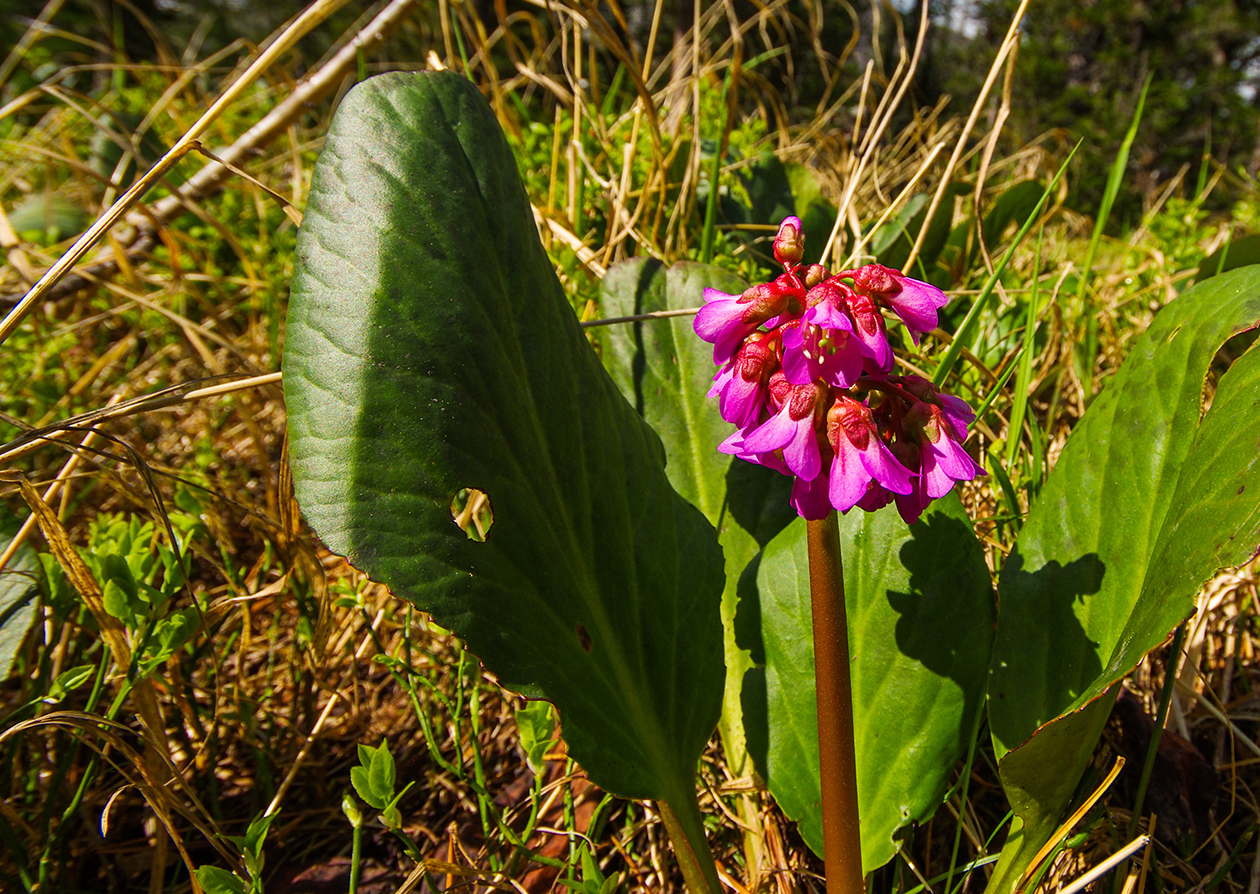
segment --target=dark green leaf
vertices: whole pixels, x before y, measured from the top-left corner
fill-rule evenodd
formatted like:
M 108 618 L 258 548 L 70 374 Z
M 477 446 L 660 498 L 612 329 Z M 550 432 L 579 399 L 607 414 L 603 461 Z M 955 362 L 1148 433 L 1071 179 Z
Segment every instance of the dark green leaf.
M 1201 282 L 1215 275 L 1244 266 L 1260 263 L 1260 234 L 1253 234 L 1237 239 L 1231 240 L 1203 260 L 1199 265 L 1196 275 L 1196 282 Z
M 207 894 L 245 894 L 248 886 L 238 877 L 232 873 L 214 866 L 201 866 L 196 869 L 195 873 L 198 883 Z
M 839 520 L 850 643 L 863 862 L 868 873 L 896 854 L 895 832 L 910 823 L 926 821 L 940 804 L 956 762 L 968 744 L 974 719 L 981 706 L 994 616 L 993 594 L 983 552 L 956 494 L 935 502 L 915 526 L 907 526 L 891 508 L 872 514 L 854 511 Z M 800 520 L 777 537 L 763 552 L 757 577 L 765 658 L 764 675 L 749 674 L 744 696 L 749 746 L 776 800 L 788 816 L 799 821 L 804 840 L 819 854 L 822 848 L 812 627 L 805 524 Z
M 541 245 L 511 152 L 488 106 L 469 81 L 444 73 L 382 75 L 356 86 L 339 108 L 316 169 L 299 242 L 287 333 L 285 377 L 294 476 L 300 505 L 325 544 L 462 636 L 505 686 L 558 705 L 570 751 L 598 785 L 633 798 L 692 798 L 695 763 L 718 718 L 722 676 L 718 610 L 723 562 L 710 524 L 668 486 L 660 441 L 619 394 L 581 332 Z M 488 493 L 494 521 L 486 542 L 471 541 L 451 519 L 452 498 L 466 487 Z
M 1028 519 L 1001 575 L 1001 613 L 990 678 L 990 722 L 1005 787 L 1024 828 L 1022 840 L 1011 844 L 994 879 L 994 890 L 1008 890 L 1039 846 L 1053 830 L 1084 769 L 1114 698 L 1114 685 L 1193 611 L 1197 587 L 1223 566 L 1245 561 L 1258 547 L 1255 518 L 1260 496 L 1254 466 L 1260 423 L 1255 407 L 1255 359 L 1249 354 L 1222 379 L 1218 402 L 1200 426 L 1201 396 L 1210 362 L 1227 338 L 1260 322 L 1260 268 L 1250 267 L 1218 276 L 1189 290 L 1159 313 L 1112 381 L 1073 432 Z
M 796 516 L 788 501 L 792 480 L 785 475 L 723 455 L 716 448 L 735 428 L 721 418 L 716 400 L 706 396 L 716 371 L 712 347 L 695 335 L 690 315 L 603 327 L 599 330 L 604 363 L 626 399 L 634 405 L 661 438 L 667 457 L 666 472 L 674 489 L 703 512 L 712 525 L 720 526 L 719 536 L 725 559 L 726 581 L 721 610 L 725 632 L 726 692 L 722 717 L 722 736 L 734 773 L 743 774 L 743 737 L 739 708 L 740 681 L 750 662 L 736 645 L 733 629 L 738 577 L 757 550 Z M 683 262 L 668 268 L 654 259 L 636 258 L 614 266 L 601 283 L 600 306 L 611 317 L 701 306 L 705 287 L 733 294 L 743 292 L 744 282 L 714 266 Z
M 1161 594 L 1186 593 L 1186 586 L 1222 568 L 1243 565 L 1260 550 L 1260 350 L 1253 346 L 1222 375 L 1210 409 L 1196 432 L 1171 504 L 1172 508 L 1161 529 L 1136 610 L 1127 627 L 1133 631 L 1174 627 L 1184 612 L 1184 605 L 1160 618 L 1149 615 L 1162 609 Z M 1131 640 L 1122 633 L 1120 649 L 1111 661 L 1112 670 L 1141 659 L 1122 647 Z
M 0 681 L 8 677 L 12 670 L 17 654 L 35 618 L 35 598 L 37 594 L 37 558 L 28 544 L 22 544 L 0 574 Z M 11 543 L 20 526 L 18 520 L 6 506 L 0 503 L 0 552 L 4 551 Z

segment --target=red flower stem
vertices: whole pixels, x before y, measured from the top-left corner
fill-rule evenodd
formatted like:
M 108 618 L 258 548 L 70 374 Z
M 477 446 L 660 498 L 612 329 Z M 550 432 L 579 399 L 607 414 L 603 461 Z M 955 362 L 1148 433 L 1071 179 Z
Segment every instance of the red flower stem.
M 825 519 L 807 521 L 807 533 L 814 637 L 824 855 L 827 894 L 863 894 L 864 880 L 862 871 L 847 625 L 837 515 L 833 510 Z

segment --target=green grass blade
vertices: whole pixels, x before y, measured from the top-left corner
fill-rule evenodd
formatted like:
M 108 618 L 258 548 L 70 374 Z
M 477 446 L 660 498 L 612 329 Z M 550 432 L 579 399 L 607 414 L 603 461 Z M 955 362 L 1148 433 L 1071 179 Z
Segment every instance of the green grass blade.
M 723 84 L 722 93 L 723 106 L 726 110 L 722 131 L 718 138 L 710 172 L 710 187 L 707 199 L 700 255 L 700 260 L 708 264 L 712 259 L 722 157 L 725 148 L 724 144 L 731 125 L 730 106 L 728 100 L 734 66 L 728 68 Z
M 988 411 L 1017 367 L 1018 362 L 1011 362 L 1005 371 L 999 378 L 997 382 L 989 391 L 984 401 L 981 405 L 976 414 L 976 419 L 981 419 Z
M 1019 372 L 1016 380 L 1005 449 L 1005 464 L 1008 470 L 1012 467 L 1021 436 L 1028 398 L 1028 389 L 1031 379 L 1035 328 L 1039 313 L 1039 291 L 1040 269 L 1044 232 L 1044 225 L 1039 232 L 1035 256 L 1031 290 L 1026 318 L 1023 342 L 1018 360 Z
M 1078 285 L 1077 294 L 1077 305 L 1080 312 L 1085 314 L 1085 298 L 1089 286 L 1093 264 L 1102 235 L 1121 185 L 1131 150 L 1143 112 L 1147 94 L 1154 73 L 1146 79 L 1128 130 L 1110 170 L 1103 197 L 1100 204 Z M 1087 320 L 1084 347 L 1084 364 L 1080 372 L 1082 384 L 1087 398 L 1093 393 L 1093 359 L 1097 353 L 1097 317 L 1091 313 Z
M 1023 515 L 1014 487 L 1005 469 L 993 454 L 988 453 L 988 466 L 1001 490 L 1009 510 L 1016 521 L 1016 530 L 1019 526 L 1019 521 Z
M 986 305 L 1011 258 L 1031 228 L 1066 171 L 1080 145 L 1079 141 L 1061 166 L 1003 256 L 993 273 L 986 282 L 975 302 L 953 336 L 953 340 L 933 375 L 933 384 L 941 385 L 957 361 L 966 339 Z

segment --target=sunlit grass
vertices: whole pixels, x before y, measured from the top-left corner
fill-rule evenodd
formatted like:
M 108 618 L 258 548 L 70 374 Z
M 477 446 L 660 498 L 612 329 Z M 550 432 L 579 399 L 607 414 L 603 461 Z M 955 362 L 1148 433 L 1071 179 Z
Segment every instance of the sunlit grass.
M 240 158 L 217 184 L 195 179 L 208 160 L 194 149 L 22 317 L 0 353 L 0 441 L 41 429 L 41 438 L 0 454 L 40 490 L 78 549 L 99 560 L 110 524 L 134 526 L 146 545 L 123 564 L 168 595 L 160 607 L 141 605 L 119 636 L 141 656 L 176 612 L 196 626 L 143 680 L 128 674 L 102 638 L 100 619 L 69 590 L 45 530 L 27 535 L 48 570 L 4 692 L 0 876 L 5 890 L 188 890 L 186 862 L 247 872 L 237 837 L 263 812 L 281 811 L 269 830 L 262 877 L 272 883 L 318 872 L 349 885 L 353 830 L 341 807 L 361 745 L 389 744 L 404 794 L 389 829 L 365 803 L 358 883 L 395 891 L 410 875 L 438 890 L 456 883 L 546 891 L 583 877 L 582 844 L 588 839 L 601 871 L 637 892 L 681 889 L 650 805 L 612 799 L 589 786 L 557 741 L 537 778 L 519 752 L 513 709 L 521 705 L 439 628 L 329 554 L 301 524 L 284 463 L 284 410 L 276 382 L 115 416 L 82 448 L 90 421 L 63 432 L 58 422 L 172 386 L 201 386 L 280 370 L 295 224 L 284 203 L 300 210 L 333 101 L 362 72 L 442 66 L 462 70 L 484 90 L 512 143 L 546 245 L 577 314 L 598 318 L 597 283 L 610 265 L 631 255 L 711 260 L 750 279 L 762 275 L 772 211 L 818 221 L 806 257 L 895 260 L 957 295 L 938 331 L 904 359 L 930 376 L 956 329 L 1072 145 L 1062 133 L 1019 147 L 1000 128 L 1010 88 L 999 60 L 993 94 L 978 110 L 910 107 L 916 47 L 885 38 L 884 64 L 860 70 L 817 44 L 806 17 L 780 5 L 733 26 L 719 3 L 678 36 L 662 21 L 631 38 L 612 7 L 558 3 L 488 24 L 457 2 L 392 20 L 394 41 L 351 55 L 323 97 L 297 109 Z M 1260 223 L 1255 185 L 1227 170 L 1181 171 L 1127 229 L 1065 209 L 1066 188 L 1057 187 L 999 278 L 951 373 L 960 391 L 986 407 L 971 446 L 997 473 L 964 493 L 996 571 L 1066 436 L 1156 310 L 1193 280 L 1203 259 Z M 0 287 L 7 312 L 132 182 L 178 141 L 258 54 L 243 43 L 210 55 L 162 46 L 157 64 L 127 62 L 109 33 L 83 35 L 89 46 L 33 35 L 30 53 L 11 70 L 0 127 L 0 246 L 7 252 Z M 701 768 L 714 854 L 735 883 L 765 891 L 805 890 L 820 866 L 754 778 L 732 778 L 716 736 Z M 981 731 L 971 781 L 874 881 L 875 890 L 908 891 L 945 871 L 960 827 L 959 867 L 997 852 L 1006 805 Z M 1212 584 L 1196 649 L 1200 686 L 1233 711 L 1251 687 L 1255 577 L 1241 572 Z M 1213 844 L 1191 858 L 1160 852 L 1173 887 L 1210 878 L 1258 812 L 1246 794 L 1256 765 L 1222 753 L 1225 725 L 1197 706 L 1178 715 L 1178 728 L 1215 748 L 1238 799 Z M 201 141 L 220 158 L 333 58 L 306 59 L 300 51 L 283 55 L 211 124 Z M 1065 851 L 1052 877 L 1070 876 L 1110 852 L 1110 826 L 1128 824 L 1119 797 L 1094 811 L 1090 833 Z M 782 66 L 810 55 L 826 85 L 809 108 L 795 102 Z M 1224 179 L 1243 196 L 1231 221 L 1208 215 L 1203 200 Z M 1150 707 L 1164 666 L 1157 655 L 1135 673 L 1132 685 Z M 170 565 L 140 566 L 176 548 L 188 561 L 186 587 Z M 4 481 L 6 514 L 28 513 L 13 481 Z M 97 562 L 102 591 L 125 576 Z M 161 735 L 134 718 L 155 711 Z M 1013 428 L 1014 384 L 1026 389 Z M 337 40 L 348 46 L 365 20 Z

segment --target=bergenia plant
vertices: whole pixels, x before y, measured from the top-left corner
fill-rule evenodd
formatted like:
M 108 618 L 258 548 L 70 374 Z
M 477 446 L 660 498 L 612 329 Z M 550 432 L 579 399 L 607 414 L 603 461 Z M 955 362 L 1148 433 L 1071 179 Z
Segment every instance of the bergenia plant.
M 831 274 L 822 264 L 803 265 L 804 239 L 801 219 L 790 216 L 781 222 L 772 250 L 784 272 L 771 282 L 754 285 L 736 296 L 709 287 L 693 325 L 698 336 L 714 345 L 713 360 L 720 367 L 708 396 L 718 398 L 722 417 L 739 428 L 719 445 L 720 451 L 793 477 L 791 505 L 809 524 L 809 554 L 821 783 L 821 808 L 828 892 L 861 891 L 863 876 L 847 626 L 841 556 L 833 512 L 876 511 L 894 501 L 906 524 L 918 521 L 928 503 L 984 472 L 962 448 L 975 415 L 964 400 L 944 393 L 919 375 L 897 375 L 883 310 L 904 323 L 913 342 L 937 327 L 937 311 L 949 301 L 942 290 L 875 263 Z
M 964 445 L 975 420 L 967 403 L 940 390 L 951 364 L 923 357 L 933 383 L 898 368 L 888 329 L 902 324 L 912 344 L 937 325 L 943 292 L 878 264 L 833 272 L 805 262 L 801 222 L 789 217 L 774 243 L 781 275 L 752 287 L 714 266 L 634 258 L 610 268 L 600 285 L 600 305 L 611 318 L 673 312 L 592 334 L 581 329 L 544 249 L 511 151 L 486 101 L 468 80 L 443 72 L 381 75 L 354 87 L 340 104 L 314 174 L 298 242 L 283 365 L 294 488 L 305 516 L 327 546 L 455 632 L 507 689 L 556 704 L 567 750 L 595 784 L 624 797 L 654 801 L 692 892 L 720 892 L 696 795 L 695 768 L 716 726 L 735 775 L 757 774 L 827 867 L 828 889 L 850 892 L 901 849 L 907 826 L 929 820 L 986 722 L 1015 819 L 989 883 L 995 894 L 1026 887 L 1087 765 L 1121 679 L 1193 611 L 1195 588 L 1220 567 L 1248 560 L 1260 545 L 1260 350 L 1250 349 L 1206 392 L 1205 377 L 1223 342 L 1260 321 L 1260 271 L 1243 268 L 1191 288 L 1159 314 L 1068 440 L 1001 571 L 1002 614 L 997 618 L 990 571 L 955 486 L 983 473 Z M 471 491 L 486 505 L 484 536 L 470 537 L 455 520 Z M 747 873 L 757 873 L 757 843 L 749 833 Z M 755 829 L 758 806 L 746 797 L 742 815 Z M 992 282 L 966 319 L 978 319 Z M 677 312 L 704 303 L 693 322 Z

